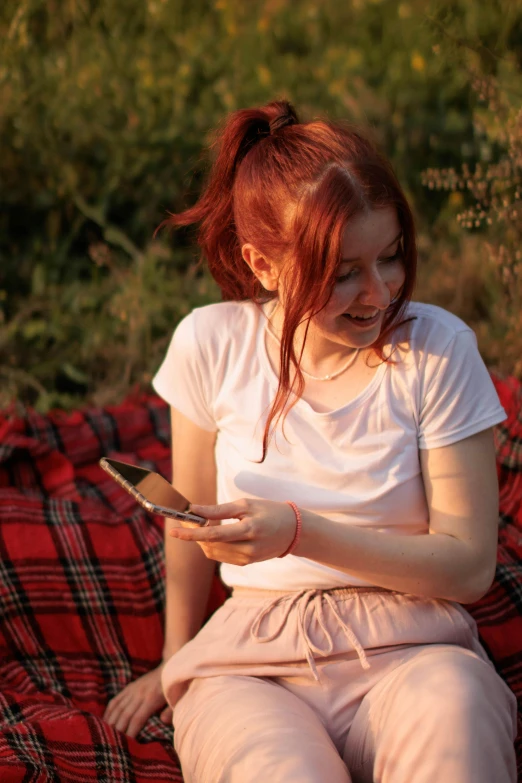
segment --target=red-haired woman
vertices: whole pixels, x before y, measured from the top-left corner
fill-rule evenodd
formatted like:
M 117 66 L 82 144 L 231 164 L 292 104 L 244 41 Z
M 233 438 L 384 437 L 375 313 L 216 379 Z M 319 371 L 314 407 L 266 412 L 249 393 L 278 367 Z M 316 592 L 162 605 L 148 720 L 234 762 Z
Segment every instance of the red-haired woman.
M 193 511 L 211 520 L 209 528 L 166 527 L 167 607 L 164 665 L 124 690 L 109 706 L 107 719 L 131 735 L 167 700 L 174 713 L 175 741 L 186 783 L 343 783 L 359 781 L 390 783 L 514 783 L 515 697 L 496 673 L 478 640 L 475 623 L 461 605 L 477 600 L 489 589 L 495 571 L 498 506 L 492 427 L 505 417 L 469 327 L 441 308 L 411 302 L 417 256 L 412 213 L 388 163 L 361 134 L 340 124 L 321 121 L 299 123 L 292 105 L 282 101 L 231 114 L 216 141 L 217 154 L 205 190 L 194 207 L 169 219 L 172 226 L 199 224 L 199 245 L 226 301 L 195 310 L 179 324 L 153 386 L 171 404 L 173 472 L 177 489 L 193 501 Z M 232 595 L 200 631 L 216 560 Z

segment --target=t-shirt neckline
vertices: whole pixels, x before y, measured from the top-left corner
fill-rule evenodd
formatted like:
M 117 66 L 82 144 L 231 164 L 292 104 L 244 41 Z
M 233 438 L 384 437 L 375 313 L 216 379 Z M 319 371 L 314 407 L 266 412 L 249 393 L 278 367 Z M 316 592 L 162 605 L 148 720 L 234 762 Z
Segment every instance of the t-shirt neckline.
M 380 385 L 388 366 L 386 362 L 381 362 L 374 375 L 366 387 L 353 399 L 339 408 L 329 411 L 316 411 L 308 402 L 301 398 L 298 399 L 294 407 L 311 416 L 320 419 L 335 419 L 358 407 L 374 394 Z M 267 303 L 260 306 L 256 305 L 258 312 L 257 339 L 257 351 L 260 364 L 271 386 L 277 390 L 279 380 L 271 364 L 266 347 L 266 336 L 268 319 L 266 313 Z

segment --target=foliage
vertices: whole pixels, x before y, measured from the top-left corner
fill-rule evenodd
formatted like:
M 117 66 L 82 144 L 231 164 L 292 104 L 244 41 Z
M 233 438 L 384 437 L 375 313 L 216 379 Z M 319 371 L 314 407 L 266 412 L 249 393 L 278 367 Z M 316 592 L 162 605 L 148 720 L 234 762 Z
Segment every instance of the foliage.
M 14 399 L 35 399 L 36 408 L 44 412 L 53 407 L 73 408 L 86 393 L 92 405 L 112 404 L 127 394 L 132 387 L 142 388 L 150 382 L 153 369 L 159 365 L 165 353 L 173 324 L 193 308 L 217 298 L 218 292 L 209 277 L 201 275 L 195 263 L 186 266 L 186 257 L 170 251 L 161 243 L 151 243 L 145 252 L 138 254 L 130 265 L 107 244 L 100 242 L 89 246 L 89 253 L 97 269 L 89 280 L 77 280 L 64 285 L 36 283 L 32 295 L 0 332 L 0 349 L 10 357 L 27 356 L 28 349 L 35 353 L 29 369 L 19 367 L 13 361 L 0 365 L 0 409 Z
M 477 99 L 473 114 L 474 137 L 481 151 L 480 159 L 473 167 L 463 161 L 459 168 L 431 168 L 423 172 L 423 181 L 429 188 L 452 192 L 451 200 L 460 210 L 455 217 L 461 227 L 475 234 L 475 241 L 466 243 L 473 248 L 476 272 L 489 287 L 490 295 L 486 305 L 487 319 L 483 319 L 476 325 L 483 352 L 490 363 L 502 371 L 522 376 L 522 75 L 520 51 L 508 51 L 505 46 L 485 47 L 452 34 L 452 20 L 445 20 L 446 45 L 450 55 L 462 71 L 467 72 Z M 504 31 L 510 28 L 504 24 Z
M 194 305 L 217 298 L 217 291 L 195 264 L 188 231 L 153 241 L 152 234 L 168 209 L 176 210 L 196 197 L 204 168 L 200 154 L 210 131 L 229 110 L 285 95 L 295 102 L 305 118 L 324 113 L 368 126 L 390 155 L 420 217 L 420 243 L 424 262 L 419 291 L 430 289 L 430 300 L 445 303 L 450 289 L 439 281 L 444 267 L 450 279 L 461 248 L 456 212 L 468 209 L 466 191 L 444 192 L 446 172 L 476 171 L 475 164 L 500 164 L 507 149 L 490 105 L 478 104 L 471 84 L 481 79 L 498 86 L 499 99 L 512 119 L 518 98 L 512 94 L 522 40 L 520 2 L 407 0 L 322 0 L 252 0 L 248 3 L 225 0 L 5 0 L 0 9 L 0 146 L 0 365 L 2 406 L 13 396 L 41 407 L 77 405 L 80 400 L 116 401 L 132 383 L 146 386 L 177 320 Z M 464 310 L 487 343 L 490 324 L 499 346 L 486 349 L 495 363 L 501 356 L 500 341 L 511 330 L 516 351 L 514 329 L 503 322 L 505 281 L 498 283 L 484 260 L 484 269 L 468 264 L 474 290 Z M 497 251 L 508 241 L 486 223 L 484 237 Z M 441 172 L 432 190 L 422 187 L 421 170 Z M 508 247 L 516 248 L 516 228 Z M 448 304 L 458 311 L 461 304 L 453 299 Z

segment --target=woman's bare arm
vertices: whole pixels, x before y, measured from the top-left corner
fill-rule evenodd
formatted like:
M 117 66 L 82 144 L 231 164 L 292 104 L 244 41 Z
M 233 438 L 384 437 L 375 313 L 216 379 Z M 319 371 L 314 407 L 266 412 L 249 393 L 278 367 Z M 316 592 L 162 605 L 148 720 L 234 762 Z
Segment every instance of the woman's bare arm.
M 197 633 L 203 621 L 216 562 L 209 561 L 196 543 L 181 542 L 168 535 L 168 530 L 177 524 L 171 519 L 165 519 L 166 595 L 166 621 L 163 659 L 166 660 Z M 171 407 L 172 441 L 172 467 L 173 483 L 177 490 L 192 502 L 200 504 L 214 504 L 216 500 L 216 469 L 214 456 L 215 434 L 201 429 L 176 410 Z
M 421 452 L 421 466 L 429 509 L 429 536 L 399 536 L 392 534 L 377 534 L 370 529 L 329 524 L 319 533 L 318 518 L 305 523 L 306 510 L 303 517 L 303 546 L 299 548 L 298 554 L 336 567 L 379 585 L 399 591 L 469 603 L 479 599 L 489 589 L 495 572 L 498 531 L 498 487 L 492 431 L 486 430 L 449 446 Z M 328 536 L 333 525 L 337 533 Z
M 376 585 L 401 592 L 468 603 L 478 600 L 489 589 L 495 572 L 498 526 L 498 490 L 492 432 L 487 430 L 446 447 L 421 452 L 421 465 L 429 509 L 430 535 L 402 535 L 380 532 L 370 528 L 336 522 L 307 510 L 302 510 L 302 536 L 294 554 L 328 565 Z M 295 518 L 288 504 L 265 500 L 242 499 L 235 502 L 208 508 L 195 507 L 194 512 L 215 520 L 236 517 L 240 522 L 218 527 L 174 531 L 177 537 L 186 541 L 199 541 L 207 556 L 219 561 L 242 565 L 279 556 L 288 548 L 295 531 Z
M 163 663 L 197 633 L 203 621 L 213 574 L 216 563 L 207 559 L 197 544 L 177 541 L 168 535 L 168 530 L 176 524 L 170 519 L 165 519 L 166 588 L 166 620 Z M 172 457 L 174 484 L 181 493 L 191 501 L 212 504 L 216 502 L 216 472 L 214 458 L 215 434 L 203 430 L 171 408 L 172 434 Z M 160 718 L 168 724 L 172 719 L 172 709 L 166 705 L 161 683 L 162 664 L 131 682 L 110 701 L 104 715 L 106 721 L 131 737 L 136 737 L 151 715 L 160 711 Z M 183 694 L 180 689 L 178 699 Z

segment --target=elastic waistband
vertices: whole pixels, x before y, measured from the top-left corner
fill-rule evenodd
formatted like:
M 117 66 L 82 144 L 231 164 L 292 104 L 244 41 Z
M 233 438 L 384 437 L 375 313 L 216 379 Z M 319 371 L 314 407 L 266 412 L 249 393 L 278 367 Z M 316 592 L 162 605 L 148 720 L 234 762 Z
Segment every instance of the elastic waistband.
M 298 591 L 275 591 L 241 587 L 233 589 L 232 598 L 251 599 L 259 608 L 250 630 L 250 638 L 257 643 L 268 643 L 274 641 L 283 631 L 291 614 L 295 612 L 298 632 L 302 642 L 304 657 L 308 662 L 314 678 L 319 681 L 319 673 L 314 656 L 326 657 L 334 651 L 334 643 L 331 631 L 328 626 L 326 616 L 329 611 L 337 625 L 344 633 L 356 652 L 364 670 L 370 667 L 364 649 L 352 628 L 342 617 L 340 607 L 336 599 L 353 599 L 358 596 L 375 593 L 390 593 L 386 588 L 370 586 L 351 586 L 324 590 L 316 588 L 306 589 Z M 310 637 L 309 627 L 313 615 L 323 631 L 325 643 L 321 646 Z M 263 620 L 277 608 L 281 610 L 271 630 L 262 631 Z
M 281 599 L 286 596 L 290 598 L 306 592 L 303 590 L 275 590 L 242 586 L 232 587 L 231 593 L 231 597 L 241 598 L 266 599 Z M 335 598 L 348 598 L 366 594 L 377 593 L 382 593 L 395 594 L 397 591 L 390 590 L 386 588 L 377 586 L 348 586 L 346 587 L 327 588 L 325 589 L 318 588 L 305 591 L 321 594 L 327 594 Z

